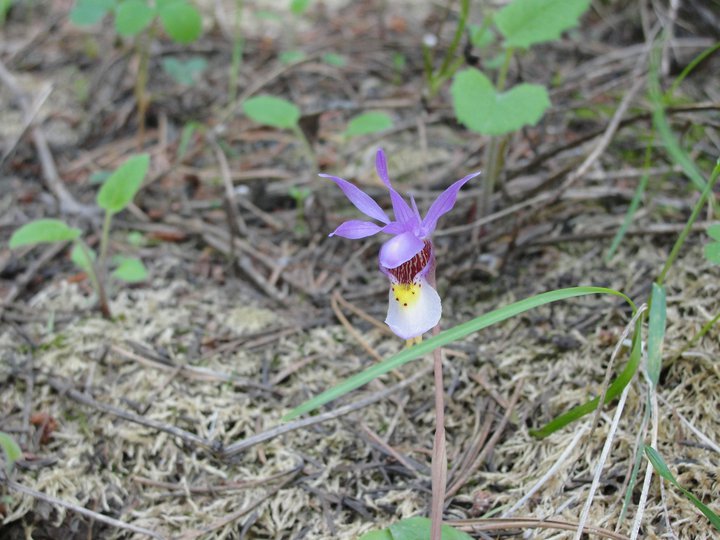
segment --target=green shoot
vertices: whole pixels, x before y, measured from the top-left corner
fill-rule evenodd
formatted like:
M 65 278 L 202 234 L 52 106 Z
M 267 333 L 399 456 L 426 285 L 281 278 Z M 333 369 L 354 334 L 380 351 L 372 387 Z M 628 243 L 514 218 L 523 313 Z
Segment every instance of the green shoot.
M 105 179 L 97 195 L 97 204 L 105 211 L 100 248 L 100 255 L 96 265 L 97 256 L 80 237 L 81 231 L 55 219 L 41 219 L 26 224 L 14 232 L 8 245 L 12 249 L 44 243 L 73 241 L 74 245 L 71 254 L 71 259 L 76 266 L 87 273 L 98 296 L 100 310 L 106 318 L 111 318 L 104 283 L 110 228 L 113 215 L 124 209 L 132 202 L 140 187 L 149 167 L 149 155 L 141 154 L 130 158 Z M 133 283 L 146 279 L 147 271 L 139 259 L 129 258 L 120 258 L 115 263 L 118 267 L 112 276 L 123 281 Z

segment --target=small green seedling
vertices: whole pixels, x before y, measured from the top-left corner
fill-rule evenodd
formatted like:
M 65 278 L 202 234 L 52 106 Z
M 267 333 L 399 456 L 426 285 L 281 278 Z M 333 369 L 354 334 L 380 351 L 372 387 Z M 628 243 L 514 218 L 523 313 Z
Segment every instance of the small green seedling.
M 149 154 L 141 154 L 128 159 L 105 180 L 97 194 L 97 204 L 105 211 L 105 215 L 102 232 L 99 257 L 80 237 L 81 231 L 56 219 L 41 219 L 28 223 L 14 232 L 10 239 L 9 245 L 11 249 L 39 244 L 72 241 L 74 245 L 71 254 L 71 261 L 88 275 L 98 296 L 100 309 L 105 317 L 112 318 L 106 295 L 104 279 L 106 273 L 110 226 L 114 215 L 127 207 L 133 200 L 141 185 L 149 167 Z M 119 280 L 129 283 L 144 281 L 147 277 L 147 271 L 140 259 L 128 257 L 114 257 L 113 262 L 114 269 L 112 276 Z
M 184 61 L 171 57 L 163 59 L 162 65 L 164 72 L 179 84 L 187 86 L 195 84 L 207 67 L 207 62 L 204 58 L 195 56 Z
M 305 201 L 312 193 L 310 189 L 296 186 L 291 186 L 288 191 L 288 194 L 295 200 L 296 206 L 296 230 L 298 234 L 302 234 L 306 231 L 305 218 Z
M 547 88 L 543 85 L 523 83 L 506 90 L 505 87 L 510 64 L 515 51 L 525 49 L 537 44 L 558 39 L 563 32 L 577 25 L 579 18 L 589 8 L 590 0 L 513 0 L 492 17 L 488 17 L 483 26 L 470 28 L 471 42 L 477 48 L 486 49 L 494 43 L 498 34 L 503 53 L 497 57 L 497 62 L 485 62 L 486 67 L 497 66 L 497 72 L 494 84 L 486 74 L 474 67 L 457 71 L 462 63 L 459 58 L 453 61 L 453 56 L 446 57 L 438 73 L 431 71 L 426 63 L 431 95 L 438 91 L 440 84 L 454 75 L 451 91 L 454 112 L 458 121 L 472 131 L 493 137 L 487 146 L 485 160 L 485 187 L 481 204 L 482 214 L 488 214 L 490 197 L 501 172 L 507 140 L 505 136 L 525 126 L 536 125 L 551 104 Z M 461 15 L 458 30 L 464 29 L 469 8 L 467 0 L 462 3 Z M 457 34 L 453 45 L 456 49 L 460 39 Z M 455 55 L 455 50 L 451 47 L 450 54 Z
M 372 531 L 361 536 L 359 540 L 430 540 L 431 527 L 431 523 L 430 519 L 422 517 L 414 517 L 412 518 L 404 519 L 396 523 L 385 529 L 378 531 Z M 471 536 L 448 525 L 442 525 L 441 530 L 442 536 L 442 540 L 472 540 Z
M 138 107 L 139 138 L 141 143 L 144 137 L 145 117 L 151 99 L 147 96 L 146 89 L 149 75 L 150 55 L 150 46 L 159 25 L 175 43 L 187 44 L 197 40 L 202 31 L 202 18 L 197 8 L 187 0 L 156 0 L 152 2 L 145 0 L 77 0 L 70 14 L 70 21 L 79 26 L 89 26 L 99 23 L 108 13 L 114 16 L 115 30 L 119 36 L 133 38 L 139 63 L 135 84 L 135 95 Z
M 4 432 L 0 432 L 0 448 L 2 448 L 5 458 L 5 469 L 6 475 L 10 475 L 11 472 L 16 461 L 22 458 L 23 454 L 21 449 L 14 439 L 11 436 Z
M 280 129 L 287 129 L 293 132 L 300 141 L 307 156 L 315 167 L 316 160 L 313 148 L 300 127 L 299 122 L 301 115 L 300 109 L 290 101 L 280 98 L 268 95 L 262 95 L 247 99 L 242 106 L 244 113 L 251 119 L 260 124 Z
M 366 112 L 353 117 L 348 124 L 343 134 L 346 137 L 360 136 L 382 132 L 392 128 L 393 124 L 392 118 L 386 112 Z

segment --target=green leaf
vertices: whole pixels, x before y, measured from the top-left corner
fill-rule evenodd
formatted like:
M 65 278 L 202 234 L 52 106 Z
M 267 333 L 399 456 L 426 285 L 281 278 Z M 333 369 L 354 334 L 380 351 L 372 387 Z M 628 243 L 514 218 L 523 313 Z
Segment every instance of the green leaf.
M 128 283 L 135 283 L 145 281 L 148 276 L 148 271 L 140 259 L 128 257 L 115 257 L 114 262 L 118 265 L 112 274 L 116 278 Z
M 720 531 L 720 517 L 688 490 L 679 484 L 671 472 L 658 452 L 649 445 L 645 445 L 644 449 L 646 456 L 657 473 L 663 478 L 668 481 L 684 494 L 688 500 L 700 510 L 717 530 Z
M 385 529 L 378 531 L 371 531 L 365 534 L 358 539 L 360 540 L 393 540 L 391 535 L 389 529 Z
M 23 454 L 21 449 L 19 446 L 11 436 L 4 432 L 0 432 L 0 446 L 5 454 L 6 462 L 6 473 L 9 475 L 15 463 L 18 459 L 22 458 Z
M 720 264 L 720 242 L 713 242 L 704 246 L 704 256 L 710 263 L 715 264 Z
M 364 385 L 378 377 L 411 361 L 422 357 L 435 349 L 459 340 L 473 333 L 518 315 L 534 308 L 547 304 L 580 296 L 596 294 L 606 294 L 620 297 L 627 301 L 635 312 L 635 304 L 623 293 L 603 287 L 574 287 L 542 293 L 492 311 L 469 321 L 444 331 L 429 339 L 404 350 L 379 363 L 373 365 L 360 373 L 355 375 L 293 409 L 282 418 L 284 422 L 311 411 Z
M 290 7 L 291 12 L 295 15 L 301 15 L 306 11 L 310 4 L 310 0 L 291 0 Z
M 496 14 L 494 21 L 496 25 L 505 38 L 505 47 L 512 47 L 527 48 L 535 44 L 558 39 L 562 32 L 577 25 L 580 17 L 590 5 L 590 0 L 514 0 Z
M 100 22 L 105 15 L 115 6 L 115 0 L 78 0 L 74 6 L 70 13 L 70 21 L 77 26 L 90 26 Z
M 701 192 L 706 184 L 703 176 L 693 161 L 680 146 L 672 131 L 665 114 L 662 91 L 661 93 L 658 73 L 659 51 L 656 50 L 651 56 L 650 68 L 648 78 L 648 88 L 650 100 L 653 108 L 652 112 L 653 124 L 667 152 L 675 164 L 680 166 L 684 173 Z
M 250 98 L 243 103 L 243 110 L 248 117 L 258 123 L 281 129 L 291 129 L 297 126 L 300 116 L 300 109 L 291 102 L 284 99 L 267 95 Z
M 604 404 L 608 404 L 614 399 L 619 396 L 632 379 L 639 366 L 642 355 L 640 332 L 640 321 L 638 321 L 633 337 L 633 345 L 629 359 L 624 369 L 610 385 L 607 390 L 605 397 Z M 528 431 L 533 437 L 544 438 L 584 416 L 594 411 L 599 406 L 600 398 L 597 397 L 582 404 L 572 408 L 566 412 L 549 422 L 539 429 L 532 429 Z
M 187 152 L 189 146 L 193 136 L 196 130 L 202 126 L 198 122 L 194 122 L 190 121 L 183 128 L 181 134 L 180 141 L 178 147 L 176 160 L 181 161 Z
M 78 242 L 73 247 L 71 254 L 71 259 L 74 264 L 86 273 L 89 274 L 93 271 L 93 263 L 96 259 L 96 253 L 82 242 Z
M 128 37 L 135 36 L 147 27 L 153 19 L 155 15 L 154 10 L 143 0 L 125 0 L 119 4 L 116 11 L 115 18 L 115 26 L 116 30 L 119 35 Z
M 720 242 L 720 224 L 712 224 L 714 225 L 709 226 L 707 230 L 707 234 L 713 239 Z
M 348 137 L 364 135 L 380 132 L 392 128 L 393 124 L 392 118 L 386 113 L 382 112 L 368 112 L 356 116 L 350 120 L 346 129 L 343 134 Z
M 295 50 L 293 51 L 285 51 L 280 53 L 278 57 L 279 61 L 284 64 L 291 64 L 303 60 L 307 56 L 303 51 Z
M 374 531 L 367 533 L 360 538 L 360 540 L 430 540 L 431 526 L 431 520 L 424 517 L 414 517 L 412 518 L 404 519 L 381 531 Z M 472 540 L 471 536 L 444 523 L 441 528 L 441 534 L 442 540 Z
M 149 154 L 141 154 L 132 157 L 127 160 L 114 172 L 110 176 L 102 186 L 97 195 L 97 204 L 106 211 L 114 214 L 122 210 L 133 200 L 143 181 L 149 166 Z
M 207 62 L 203 57 L 195 56 L 183 61 L 173 57 L 167 57 L 162 60 L 162 64 L 163 70 L 179 84 L 188 86 L 194 84 L 207 66 Z
M 451 87 L 453 106 L 457 119 L 469 129 L 485 135 L 500 135 L 514 131 L 526 125 L 535 125 L 550 105 L 547 89 L 541 85 L 522 83 L 503 93 L 498 93 L 489 79 L 477 69 L 469 68 L 456 74 Z
M 161 23 L 164 29 L 173 41 L 182 44 L 186 44 L 196 40 L 201 35 L 202 29 L 202 19 L 198 10 L 193 6 L 181 0 L 177 0 L 158 4 L 158 9 Z
M 653 283 L 651 297 L 651 305 L 649 317 L 647 371 L 648 377 L 655 388 L 658 384 L 662 363 L 662 351 L 666 325 L 666 297 L 665 288 L 657 283 Z
M 493 43 L 496 37 L 493 31 L 487 26 L 473 25 L 469 25 L 470 33 L 470 40 L 473 46 L 479 49 L 485 48 Z
M 52 243 L 73 240 L 79 237 L 81 233 L 80 229 L 70 227 L 60 220 L 54 219 L 40 219 L 27 223 L 13 233 L 9 242 L 9 247 L 12 249 L 23 246 L 44 243 Z
M 322 55 L 322 61 L 329 65 L 337 67 L 342 67 L 346 65 L 347 61 L 345 57 L 339 54 L 333 53 L 326 53 Z

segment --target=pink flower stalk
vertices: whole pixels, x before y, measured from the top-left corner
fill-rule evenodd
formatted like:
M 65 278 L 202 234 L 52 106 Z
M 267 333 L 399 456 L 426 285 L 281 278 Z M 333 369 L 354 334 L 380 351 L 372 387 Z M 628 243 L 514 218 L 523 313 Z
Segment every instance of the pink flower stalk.
M 341 189 L 353 205 L 367 216 L 384 224 L 380 225 L 369 221 L 353 220 L 344 222 L 331 234 L 351 239 L 364 238 L 382 232 L 393 236 L 382 245 L 379 256 L 380 270 L 390 279 L 389 306 L 385 322 L 397 336 L 408 340 L 420 336 L 437 325 L 441 316 L 441 300 L 434 286 L 435 254 L 430 238 L 436 227 L 439 218 L 454 207 L 460 188 L 471 179 L 478 176 L 480 172 L 473 173 L 455 182 L 439 195 L 422 219 L 413 197 L 410 206 L 392 186 L 388 176 L 385 154 L 380 148 L 376 156 L 376 167 L 378 175 L 389 190 L 395 218 L 393 222 L 371 197 L 353 184 L 339 177 L 323 174 L 319 176 L 332 179 Z

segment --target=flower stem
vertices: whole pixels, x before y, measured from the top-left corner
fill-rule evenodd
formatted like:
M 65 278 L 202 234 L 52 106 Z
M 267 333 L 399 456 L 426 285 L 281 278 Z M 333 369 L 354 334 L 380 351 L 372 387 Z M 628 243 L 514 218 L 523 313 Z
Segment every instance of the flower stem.
M 435 432 L 431 465 L 432 497 L 430 517 L 431 517 L 431 533 L 430 540 L 441 540 L 441 531 L 447 479 L 447 458 L 444 419 L 444 389 L 442 367 L 442 351 L 439 347 L 433 351 L 434 365 L 435 411 Z M 435 269 L 433 264 L 427 276 L 428 283 L 432 286 L 436 287 Z M 433 335 L 440 334 L 440 323 L 433 328 Z
M 94 289 L 98 297 L 98 306 L 104 318 L 108 319 L 112 319 L 112 315 L 107 298 L 106 292 L 103 283 L 98 274 L 98 270 L 92 255 L 88 247 L 82 239 L 78 239 L 78 244 L 83 252 L 88 264 L 89 276 Z
M 244 40 L 241 31 L 241 23 L 244 0 L 236 0 L 236 4 L 234 24 L 234 42 L 232 52 L 231 63 L 229 77 L 228 100 L 228 107 L 232 107 L 236 98 L 240 66 L 242 61 L 242 54 L 244 46 Z
M 298 124 L 295 124 L 291 129 L 296 136 L 302 144 L 305 155 L 309 159 L 312 166 L 314 170 L 317 170 L 318 168 L 316 156 L 312 146 L 310 142 Z
M 444 420 L 444 389 L 442 367 L 442 353 L 440 348 L 433 350 L 434 362 L 434 370 L 436 427 L 433 447 L 432 462 L 432 492 L 431 515 L 431 540 L 441 540 L 441 530 L 447 478 L 447 459 Z M 434 335 L 438 334 L 440 329 L 438 324 L 433 331 Z
M 155 33 L 155 25 L 151 24 L 147 32 L 139 35 L 136 40 L 137 52 L 139 60 L 138 72 L 136 78 L 134 90 L 138 109 L 138 148 L 142 148 L 144 143 L 145 129 L 145 119 L 150 100 L 146 90 L 149 70 L 150 50 L 150 46 Z

